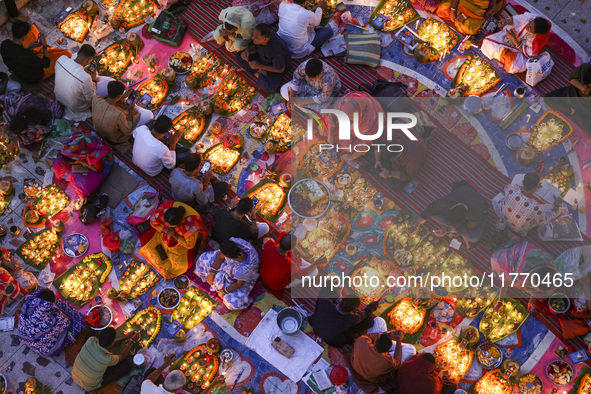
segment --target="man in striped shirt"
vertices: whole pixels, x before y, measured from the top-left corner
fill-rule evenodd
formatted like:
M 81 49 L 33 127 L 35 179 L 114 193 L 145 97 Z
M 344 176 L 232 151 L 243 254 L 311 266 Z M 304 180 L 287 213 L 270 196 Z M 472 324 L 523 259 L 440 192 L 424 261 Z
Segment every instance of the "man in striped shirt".
M 118 380 L 129 373 L 133 367 L 133 363 L 126 359 L 133 344 L 137 342 L 140 336 L 138 332 L 133 331 L 120 338 L 116 339 L 116 330 L 112 327 L 108 327 L 101 331 L 97 337 L 93 336 L 87 339 L 76 358 L 72 370 L 72 377 L 75 383 L 82 388 L 88 391 L 96 390 Z M 115 347 L 125 340 L 126 344 L 119 355 L 113 355 L 109 350 Z

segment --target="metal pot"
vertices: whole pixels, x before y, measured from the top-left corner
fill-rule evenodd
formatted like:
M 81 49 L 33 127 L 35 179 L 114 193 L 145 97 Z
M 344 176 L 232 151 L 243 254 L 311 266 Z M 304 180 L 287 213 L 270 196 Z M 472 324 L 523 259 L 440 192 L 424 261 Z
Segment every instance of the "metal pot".
M 285 308 L 281 310 L 277 316 L 277 324 L 284 334 L 292 335 L 299 331 L 303 323 L 303 316 L 296 310 L 292 308 Z

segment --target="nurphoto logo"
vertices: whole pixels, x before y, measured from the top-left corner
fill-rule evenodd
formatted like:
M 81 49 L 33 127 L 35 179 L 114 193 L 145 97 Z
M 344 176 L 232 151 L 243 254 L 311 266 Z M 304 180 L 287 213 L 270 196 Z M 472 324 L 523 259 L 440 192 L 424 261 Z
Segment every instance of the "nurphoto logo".
M 348 114 L 342 111 L 335 109 L 321 109 L 319 114 L 315 111 L 312 111 L 320 117 L 307 119 L 307 139 L 311 141 L 314 137 L 313 126 L 313 120 L 321 127 L 325 127 L 321 121 L 323 114 L 331 114 L 335 116 L 338 122 L 338 137 L 337 141 L 350 141 L 352 138 L 352 132 L 357 139 L 363 141 L 373 141 L 384 140 L 383 137 L 384 132 L 387 141 L 392 141 L 394 132 L 402 132 L 412 141 L 417 141 L 417 139 L 410 130 L 417 125 L 417 118 L 414 114 L 402 112 L 396 112 L 378 113 L 378 123 L 377 130 L 372 134 L 364 134 L 359 131 L 359 113 L 354 111 L 352 123 Z M 367 152 L 376 148 L 378 152 L 382 149 L 392 152 L 402 152 L 404 148 L 402 144 L 374 143 L 368 143 L 348 144 L 344 147 L 337 143 L 333 144 L 319 144 L 319 152 L 325 150 L 329 150 L 353 152 Z

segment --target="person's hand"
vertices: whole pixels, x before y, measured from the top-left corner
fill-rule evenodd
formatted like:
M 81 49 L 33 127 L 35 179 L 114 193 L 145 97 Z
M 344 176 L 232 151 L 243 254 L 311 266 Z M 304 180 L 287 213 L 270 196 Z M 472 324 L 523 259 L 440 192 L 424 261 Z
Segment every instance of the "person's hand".
M 208 184 L 211 180 L 213 177 L 213 173 L 211 170 L 202 175 L 202 180 L 204 184 Z
M 225 294 L 223 291 L 224 290 L 219 289 L 217 293 L 219 298 L 222 299 L 224 298 Z
M 582 93 L 586 95 L 590 95 L 591 93 L 591 85 L 585 85 L 581 90 Z
M 223 375 L 219 375 L 212 381 L 212 385 L 215 386 L 223 384 L 225 381 L 225 376 Z
M 175 233 L 174 229 L 167 227 L 162 230 L 162 234 L 166 235 L 167 236 L 173 236 L 174 232 Z
M 381 168 L 380 172 L 379 170 L 379 175 L 383 178 L 390 178 L 391 173 L 390 172 L 390 171 L 384 168 Z
M 168 365 L 172 364 L 176 358 L 176 354 L 172 353 L 170 354 L 169 354 L 164 357 L 163 364 Z
M 182 136 L 183 135 L 181 130 L 175 130 L 174 133 L 171 134 L 170 141 L 170 149 L 173 150 L 178 142 Z
M 39 43 L 44 47 L 48 47 L 47 40 L 44 34 L 40 33 L 39 36 Z
M 252 69 L 256 70 L 260 69 L 260 66 L 258 62 L 256 61 L 249 61 L 249 65 Z
M 215 278 L 215 274 L 210 272 L 206 279 L 206 281 L 210 286 L 213 285 Z
M 442 237 L 446 235 L 448 233 L 444 230 L 442 229 L 438 229 L 434 231 L 434 234 L 438 237 Z
M 559 209 L 562 202 L 562 198 L 556 198 L 556 199 L 553 205 L 554 205 L 552 209 L 555 212 L 557 212 Z
M 380 160 L 376 160 L 375 165 L 374 163 L 374 168 L 377 169 L 383 168 L 382 167 L 382 165 Z
M 450 10 L 449 17 L 450 20 L 455 24 L 457 20 L 457 10 Z
M 401 342 L 404 336 L 404 334 L 402 331 L 395 329 L 397 330 L 392 330 L 389 334 L 391 340 L 398 342 Z
M 245 50 L 241 52 L 241 57 L 244 61 L 248 62 L 249 60 L 249 54 L 247 50 Z
M 324 0 L 320 0 L 317 4 L 317 6 L 323 9 L 326 9 L 327 7 L 327 2 Z

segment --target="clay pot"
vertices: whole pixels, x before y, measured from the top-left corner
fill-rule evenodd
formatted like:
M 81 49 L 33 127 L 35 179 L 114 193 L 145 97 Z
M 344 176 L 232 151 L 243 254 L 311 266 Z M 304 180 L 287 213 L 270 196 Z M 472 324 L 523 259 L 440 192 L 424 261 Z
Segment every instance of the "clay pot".
M 167 67 L 162 71 L 162 75 L 166 81 L 171 83 L 174 82 L 174 81 L 176 77 L 176 73 L 171 67 Z
M 199 103 L 199 108 L 204 115 L 210 115 L 213 111 L 213 107 L 211 101 L 206 99 L 207 100 L 201 100 Z
M 126 37 L 126 41 L 133 47 L 137 47 L 141 46 L 142 41 L 138 34 L 131 32 L 129 32 Z
M 98 14 L 98 4 L 91 0 L 89 0 L 84 2 L 81 8 L 82 8 L 87 16 L 92 17 Z
M 188 87 L 192 89 L 196 87 L 198 82 L 196 78 L 192 75 L 190 75 L 185 79 L 185 83 L 187 86 Z
M 211 124 L 211 130 L 214 135 L 215 135 L 219 134 L 222 130 L 222 128 L 221 124 L 217 121 Z

